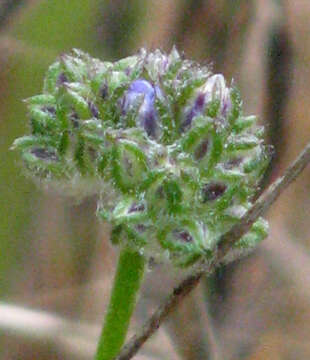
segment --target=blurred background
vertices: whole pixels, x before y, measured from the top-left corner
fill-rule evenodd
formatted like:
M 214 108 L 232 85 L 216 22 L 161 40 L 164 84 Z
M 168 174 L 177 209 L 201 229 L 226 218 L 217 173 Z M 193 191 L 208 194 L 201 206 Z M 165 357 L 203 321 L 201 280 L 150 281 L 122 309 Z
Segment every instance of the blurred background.
M 241 90 L 246 114 L 258 114 L 261 123 L 266 125 L 268 142 L 274 145 L 275 153 L 262 187 L 280 174 L 310 139 L 310 0 L 130 0 L 0 0 L 0 359 L 9 360 L 92 359 L 111 285 L 117 253 L 109 244 L 109 227 L 95 218 L 96 201 L 92 198 L 76 203 L 48 189 L 42 190 L 24 176 L 18 155 L 9 149 L 14 139 L 28 131 L 25 105 L 21 100 L 40 92 L 45 71 L 58 55 L 76 47 L 104 60 L 113 60 L 130 55 L 140 48 L 170 50 L 174 43 L 188 57 L 212 65 L 214 72 L 222 72 L 229 81 L 233 79 Z M 212 277 L 205 279 L 174 313 L 154 337 L 150 339 L 135 359 L 212 360 L 310 359 L 310 230 L 309 225 L 310 203 L 310 167 L 281 197 L 267 214 L 270 224 L 270 236 L 253 254 L 238 262 L 220 269 Z M 184 274 L 172 269 L 155 267 L 146 277 L 131 329 L 134 333 Z

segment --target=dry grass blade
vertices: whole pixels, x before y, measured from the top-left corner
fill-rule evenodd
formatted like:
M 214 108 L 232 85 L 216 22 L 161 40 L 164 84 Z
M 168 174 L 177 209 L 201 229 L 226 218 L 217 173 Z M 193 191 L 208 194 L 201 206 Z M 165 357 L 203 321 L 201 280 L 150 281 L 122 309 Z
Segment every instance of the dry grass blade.
M 0 328 L 6 332 L 15 336 L 19 336 L 57 345 L 68 354 L 73 355 L 77 358 L 90 358 L 94 352 L 96 347 L 95 338 L 101 329 L 98 327 L 66 320 L 59 317 L 43 311 L 32 310 L 18 306 L 8 304 L 4 303 L 0 303 Z

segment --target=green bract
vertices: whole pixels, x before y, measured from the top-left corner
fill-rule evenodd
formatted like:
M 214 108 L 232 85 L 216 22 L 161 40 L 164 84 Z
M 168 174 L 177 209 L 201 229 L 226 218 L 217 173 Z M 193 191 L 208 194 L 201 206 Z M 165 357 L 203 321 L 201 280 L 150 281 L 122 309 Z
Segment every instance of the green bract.
M 186 266 L 200 259 L 212 259 L 218 239 L 235 224 L 251 205 L 251 198 L 268 162 L 267 149 L 263 142 L 263 129 L 255 124 L 255 117 L 242 115 L 242 104 L 237 89 L 227 87 L 222 75 L 212 75 L 208 68 L 183 59 L 174 48 L 168 56 L 157 50 L 151 54 L 142 49 L 139 54 L 113 63 L 94 59 L 79 50 L 73 50 L 71 54 L 62 56 L 49 68 L 44 82 L 43 93 L 27 100 L 31 125 L 31 134 L 17 139 L 13 146 L 20 150 L 28 172 L 43 182 L 51 183 L 78 195 L 93 193 L 99 194 L 98 215 L 113 224 L 112 241 L 122 246 L 129 245 L 152 257 L 168 257 L 177 265 Z M 261 219 L 253 225 L 251 231 L 239 241 L 236 248 L 250 248 L 266 236 L 267 224 Z

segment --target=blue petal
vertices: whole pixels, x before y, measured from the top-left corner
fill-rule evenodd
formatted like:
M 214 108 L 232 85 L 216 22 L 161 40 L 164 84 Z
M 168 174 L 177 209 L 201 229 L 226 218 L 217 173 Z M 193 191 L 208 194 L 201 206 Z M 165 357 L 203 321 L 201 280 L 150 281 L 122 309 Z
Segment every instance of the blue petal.
M 155 108 L 155 101 L 156 97 L 162 96 L 162 92 L 158 86 L 154 87 L 151 83 L 143 79 L 139 79 L 132 82 L 129 87 L 123 99 L 122 104 L 122 113 L 125 114 L 135 105 L 137 104 L 137 101 L 142 101 L 139 111 L 139 125 L 143 127 L 148 135 L 154 137 L 156 136 L 157 128 L 157 114 Z

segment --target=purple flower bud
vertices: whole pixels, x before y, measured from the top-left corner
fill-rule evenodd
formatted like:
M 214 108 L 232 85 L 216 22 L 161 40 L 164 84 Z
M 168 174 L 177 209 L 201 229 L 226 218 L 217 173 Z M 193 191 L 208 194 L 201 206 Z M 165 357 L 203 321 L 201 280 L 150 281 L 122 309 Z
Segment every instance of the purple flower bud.
M 230 92 L 227 88 L 226 91 L 222 100 L 221 107 L 221 114 L 225 117 L 229 114 L 232 108 L 232 103 L 230 95 Z
M 225 116 L 230 112 L 232 105 L 230 94 L 230 89 L 226 87 L 225 79 L 224 79 L 223 75 L 219 74 L 214 74 L 216 75 L 211 76 L 204 85 L 202 89 L 203 93 L 205 94 L 205 98 L 206 104 L 212 101 L 216 100 L 220 100 L 220 115 Z
M 159 77 L 165 74 L 167 71 L 171 62 L 171 60 L 167 55 L 162 53 L 160 50 L 156 50 L 154 53 L 150 53 L 146 58 L 145 62 L 145 66 L 148 71 L 151 75 L 152 80 L 158 76 L 160 76 Z
M 206 82 L 200 89 L 196 97 L 192 106 L 188 110 L 185 115 L 185 119 L 181 126 L 181 130 L 182 132 L 186 130 L 186 128 L 190 127 L 194 117 L 201 115 L 203 115 L 209 103 L 215 100 L 220 100 L 220 115 L 225 116 L 230 112 L 232 105 L 230 95 L 230 89 L 226 87 L 224 78 L 221 74 L 217 74 L 210 77 Z
M 97 107 L 92 101 L 88 101 L 88 104 L 91 114 L 94 116 L 92 117 L 99 118 L 99 111 Z
M 155 90 L 153 86 L 147 81 L 143 79 L 139 79 L 134 81 L 133 81 L 129 87 L 124 98 L 122 106 L 124 111 L 127 112 L 131 107 L 135 105 L 136 101 L 142 97 L 143 95 L 144 102 L 146 107 L 150 108 L 153 105 L 155 97 Z
M 204 93 L 200 93 L 197 97 L 194 103 L 194 104 L 187 113 L 185 117 L 185 121 L 183 122 L 181 126 L 181 130 L 182 132 L 191 125 L 193 118 L 197 116 L 202 114 L 204 110 L 205 100 L 205 95 Z
M 155 101 L 156 97 L 162 96 L 161 91 L 158 87 L 155 87 L 147 81 L 143 79 L 139 79 L 132 82 L 123 99 L 122 100 L 122 113 L 125 115 L 135 106 L 141 101 L 141 104 L 139 110 L 139 125 L 143 127 L 148 135 L 154 137 L 156 136 L 157 124 L 157 114 L 155 108 Z

